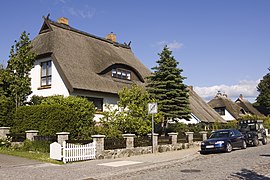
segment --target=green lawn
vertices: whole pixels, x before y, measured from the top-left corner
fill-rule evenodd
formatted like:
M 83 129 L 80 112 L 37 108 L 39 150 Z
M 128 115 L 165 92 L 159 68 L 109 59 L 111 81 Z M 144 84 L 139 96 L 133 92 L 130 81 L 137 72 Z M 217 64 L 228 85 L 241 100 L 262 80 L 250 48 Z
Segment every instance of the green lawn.
M 22 157 L 39 161 L 51 163 L 58 164 L 63 164 L 63 162 L 61 161 L 54 160 L 49 158 L 49 153 L 38 152 L 32 151 L 25 151 L 14 149 L 4 147 L 0 147 L 0 152 L 1 154 L 5 154 L 9 155 Z

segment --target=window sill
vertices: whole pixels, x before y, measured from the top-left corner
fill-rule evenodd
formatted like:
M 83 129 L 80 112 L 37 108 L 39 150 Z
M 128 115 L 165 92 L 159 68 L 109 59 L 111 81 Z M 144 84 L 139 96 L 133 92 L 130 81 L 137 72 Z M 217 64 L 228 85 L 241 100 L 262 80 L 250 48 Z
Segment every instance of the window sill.
M 51 85 L 47 85 L 49 86 L 42 86 L 38 88 L 37 89 L 37 90 L 50 89 L 51 87 Z

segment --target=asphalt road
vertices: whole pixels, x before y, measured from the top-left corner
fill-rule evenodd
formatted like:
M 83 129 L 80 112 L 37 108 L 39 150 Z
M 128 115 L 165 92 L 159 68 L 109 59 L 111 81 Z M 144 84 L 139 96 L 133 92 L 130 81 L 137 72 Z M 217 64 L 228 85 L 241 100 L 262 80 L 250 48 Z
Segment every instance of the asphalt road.
M 154 167 L 142 170 L 131 172 L 121 174 L 104 178 L 105 179 L 143 179 L 147 180 L 170 179 L 176 179 L 183 180 L 181 179 L 207 180 L 211 179 L 215 180 L 224 179 L 229 179 L 233 180 L 238 179 L 254 180 L 261 179 L 270 180 L 270 145 L 269 145 L 255 147 L 251 147 L 245 150 L 236 150 L 230 153 L 220 153 L 204 155 L 193 155 L 194 158 L 183 162 L 176 159 L 168 164 L 161 164 Z
M 130 179 L 134 180 L 141 179 L 160 180 L 196 179 L 233 179 L 231 180 L 240 179 L 263 179 L 270 180 L 270 143 L 269 145 L 248 148 L 245 150 L 236 150 L 230 153 L 221 153 L 205 155 L 200 155 L 198 151 L 199 147 L 194 147 L 189 149 L 180 151 L 154 154 L 135 156 L 127 158 L 100 160 L 94 160 L 76 163 L 71 163 L 64 165 L 56 165 L 45 163 L 41 163 L 34 161 L 27 161 L 27 163 L 22 163 L 17 166 L 14 160 L 15 165 L 11 164 L 3 166 L 3 160 L 0 155 L 0 179 L 25 179 L 29 180 L 34 179 L 90 179 L 109 179 L 113 180 Z

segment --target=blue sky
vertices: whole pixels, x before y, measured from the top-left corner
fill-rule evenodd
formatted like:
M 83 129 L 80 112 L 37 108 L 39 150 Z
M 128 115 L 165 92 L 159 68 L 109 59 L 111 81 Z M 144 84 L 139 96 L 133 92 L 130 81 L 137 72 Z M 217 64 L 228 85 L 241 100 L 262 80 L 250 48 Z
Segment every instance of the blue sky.
M 267 68 L 270 67 L 270 1 L 266 0 L 177 0 L 160 1 L 156 0 L 138 0 L 134 1 L 122 0 L 107 1 L 103 0 L 34 0 L 20 1 L 11 0 L 0 2 L 0 15 L 1 19 L 0 34 L 0 62 L 4 63 L 8 59 L 10 48 L 19 37 L 22 31 L 26 30 L 32 39 L 36 36 L 43 23 L 42 17 L 50 13 L 52 21 L 63 16 L 68 18 L 70 26 L 89 33 L 102 37 L 111 32 L 117 34 L 117 41 L 122 43 L 131 41 L 131 47 L 136 56 L 149 68 L 155 66 L 158 59 L 158 54 L 166 43 L 173 52 L 174 57 L 180 62 L 179 67 L 183 69 L 183 75 L 188 78 L 184 81 L 188 85 L 193 85 L 197 93 L 207 100 L 213 97 L 219 91 L 227 93 L 233 101 L 241 93 L 252 102 L 257 95 L 256 86 L 260 79 L 268 72 Z

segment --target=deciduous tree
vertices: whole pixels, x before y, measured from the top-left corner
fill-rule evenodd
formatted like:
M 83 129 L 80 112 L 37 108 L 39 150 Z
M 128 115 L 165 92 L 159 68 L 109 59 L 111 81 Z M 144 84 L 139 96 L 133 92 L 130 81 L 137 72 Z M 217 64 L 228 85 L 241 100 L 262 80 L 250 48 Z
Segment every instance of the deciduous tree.
M 27 98 L 27 96 L 31 94 L 31 79 L 28 75 L 34 64 L 35 58 L 35 54 L 31 51 L 32 47 L 31 45 L 31 41 L 29 38 L 29 34 L 28 34 L 24 31 L 21 35 L 19 40 L 14 42 L 16 43 L 11 47 L 10 54 L 7 67 L 6 70 L 8 74 L 7 74 L 6 78 L 7 88 L 5 89 L 7 96 L 11 98 L 15 102 L 16 106 L 17 107 L 23 104 Z
M 258 85 L 257 88 L 257 90 L 259 93 L 258 97 L 256 99 L 257 103 L 256 104 L 266 110 L 265 114 L 268 115 L 270 114 L 270 68 L 268 68 L 269 72 L 265 75 Z

